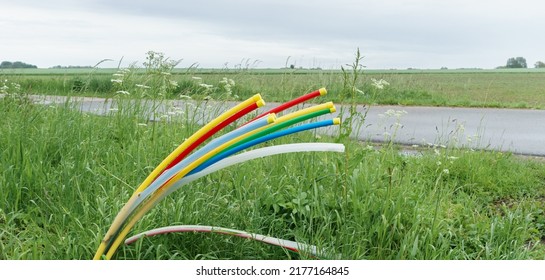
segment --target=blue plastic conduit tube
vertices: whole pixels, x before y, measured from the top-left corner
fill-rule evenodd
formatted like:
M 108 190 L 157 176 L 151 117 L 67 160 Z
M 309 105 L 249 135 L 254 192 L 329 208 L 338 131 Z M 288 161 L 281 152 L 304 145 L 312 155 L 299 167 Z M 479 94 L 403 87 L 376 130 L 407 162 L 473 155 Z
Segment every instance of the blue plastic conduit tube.
M 303 131 L 331 125 L 338 124 L 340 120 L 336 119 L 331 119 L 322 121 L 310 123 L 290 128 L 284 130 L 269 134 L 259 138 L 253 140 L 228 150 L 220 153 L 213 157 L 209 159 L 188 173 L 188 175 L 194 174 L 201 171 L 211 165 L 225 158 L 250 147 L 267 141 L 291 134 Z

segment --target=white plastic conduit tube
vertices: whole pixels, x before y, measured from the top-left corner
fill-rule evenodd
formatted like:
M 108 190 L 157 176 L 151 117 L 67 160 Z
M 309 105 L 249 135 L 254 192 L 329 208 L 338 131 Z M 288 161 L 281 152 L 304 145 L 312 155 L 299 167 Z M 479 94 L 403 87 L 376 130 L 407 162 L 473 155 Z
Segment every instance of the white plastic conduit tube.
M 345 151 L 345 147 L 343 144 L 331 143 L 299 143 L 295 144 L 289 144 L 272 146 L 253 150 L 226 158 L 197 173 L 188 176 L 181 179 L 174 184 L 155 201 L 154 206 L 164 198 L 181 187 L 202 177 L 214 172 L 233 165 L 255 159 L 280 154 L 300 152 L 339 152 L 341 153 Z

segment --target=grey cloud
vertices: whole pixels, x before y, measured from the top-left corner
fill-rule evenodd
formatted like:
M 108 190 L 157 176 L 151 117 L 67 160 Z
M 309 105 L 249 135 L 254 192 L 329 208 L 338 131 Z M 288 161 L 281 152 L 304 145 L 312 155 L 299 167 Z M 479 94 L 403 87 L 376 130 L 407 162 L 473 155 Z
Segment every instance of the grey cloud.
M 422 57 L 433 56 L 437 67 L 463 63 L 475 65 L 474 57 L 481 55 L 484 67 L 498 66 L 483 61 L 501 58 L 500 65 L 509 51 L 516 55 L 538 55 L 545 39 L 540 35 L 545 28 L 544 21 L 535 20 L 539 15 L 539 1 L 527 0 L 510 1 L 504 0 L 491 1 L 487 0 L 478 1 L 470 0 L 447 1 L 403 0 L 390 1 L 376 0 L 354 1 L 347 0 L 327 1 L 323 0 L 311 1 L 293 0 L 289 1 L 215 0 L 185 1 L 162 1 L 122 0 L 77 1 L 57 0 L 46 1 L 20 0 L 16 4 L 52 11 L 61 11 L 67 14 L 78 11 L 100 14 L 110 17 L 126 16 L 126 20 L 134 20 L 134 29 L 121 35 L 124 40 L 142 41 L 131 37 L 143 26 L 160 21 L 170 25 L 167 30 L 176 30 L 177 24 L 186 31 L 175 33 L 176 43 L 187 37 L 187 44 L 196 44 L 190 37 L 210 40 L 210 44 L 232 41 L 236 42 L 230 47 L 226 46 L 224 51 L 229 55 L 239 52 L 241 58 L 250 53 L 260 59 L 271 56 L 267 53 L 260 54 L 258 50 L 252 50 L 252 46 L 267 43 L 276 44 L 275 48 L 282 47 L 282 56 L 293 49 L 321 57 L 337 57 L 348 60 L 358 46 L 363 52 L 374 56 L 369 60 L 377 61 L 396 58 L 401 66 L 422 61 Z M 107 27 L 105 23 L 83 23 L 87 29 L 105 30 L 123 32 L 123 28 L 117 30 L 115 26 Z M 159 40 L 166 43 L 170 42 L 166 35 Z M 471 61 L 460 61 L 465 57 L 471 57 Z M 94 36 L 101 37 L 99 30 Z M 192 35 L 187 28 L 195 30 Z M 221 51 L 221 47 L 213 50 Z

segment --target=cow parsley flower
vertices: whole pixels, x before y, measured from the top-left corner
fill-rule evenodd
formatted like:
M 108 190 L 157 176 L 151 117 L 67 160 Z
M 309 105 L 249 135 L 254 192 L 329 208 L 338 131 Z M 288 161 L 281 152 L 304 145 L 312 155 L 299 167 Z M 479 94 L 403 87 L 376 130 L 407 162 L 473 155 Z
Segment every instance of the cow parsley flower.
M 378 89 L 384 89 L 384 87 L 390 85 L 388 82 L 383 79 L 377 80 L 373 78 L 372 81 L 372 86 L 373 86 Z
M 148 89 L 152 88 L 151 87 L 141 84 L 136 84 L 135 86 L 139 88 Z
M 199 86 L 207 90 L 211 90 L 213 87 L 213 85 L 206 84 L 204 83 L 200 83 Z

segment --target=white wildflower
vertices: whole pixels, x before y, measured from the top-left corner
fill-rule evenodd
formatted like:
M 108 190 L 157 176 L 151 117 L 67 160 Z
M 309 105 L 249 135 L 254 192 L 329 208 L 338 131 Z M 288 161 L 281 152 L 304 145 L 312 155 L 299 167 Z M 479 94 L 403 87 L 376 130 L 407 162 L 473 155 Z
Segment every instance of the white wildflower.
M 171 110 L 172 113 L 173 111 L 174 115 L 182 115 L 186 113 L 179 107 L 175 106 L 173 106 Z
M 206 83 L 201 83 L 198 85 L 208 90 L 209 89 L 213 88 L 213 85 L 205 84 Z
M 127 91 L 122 90 L 115 92 L 118 94 L 129 95 L 131 94 Z
M 191 96 L 180 94 L 182 95 L 179 95 L 180 98 L 185 99 L 192 99 Z
M 192 79 L 197 80 L 202 80 L 202 78 L 200 77 L 193 76 Z
M 450 173 L 449 169 L 443 169 L 443 171 L 442 172 L 447 175 Z
M 372 81 L 372 86 L 373 86 L 378 89 L 384 89 L 384 87 L 390 85 L 388 82 L 383 79 L 377 80 L 373 78 Z
M 113 83 L 117 83 L 121 84 L 123 81 L 120 79 L 111 79 L 112 84 Z
M 136 84 L 135 86 L 139 88 L 148 89 L 152 88 L 151 87 L 141 84 Z
M 114 73 L 113 76 L 116 77 L 124 77 L 124 74 L 122 73 Z
M 145 123 L 138 123 L 137 126 L 141 126 L 144 127 L 148 125 Z
M 442 162 L 441 161 L 437 161 L 436 164 L 436 165 L 441 166 L 442 164 Z
M 232 95 L 232 86 L 236 85 L 235 84 L 234 80 L 224 77 L 219 83 L 221 84 L 227 95 Z
M 233 86 L 235 85 L 235 81 L 233 79 L 229 79 L 225 77 L 223 77 L 223 79 L 219 82 L 225 85 Z
M 457 129 L 458 131 L 463 133 L 464 131 L 465 133 L 465 126 L 463 124 L 459 123 L 457 123 Z
M 170 85 L 174 87 L 177 87 L 178 85 L 177 81 L 171 80 L 169 80 Z
M 479 139 L 479 135 L 475 134 L 476 135 L 470 135 L 466 136 L 466 139 L 468 143 L 470 143 Z

